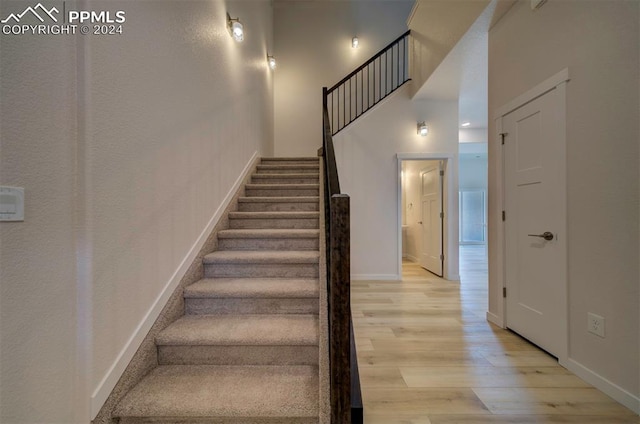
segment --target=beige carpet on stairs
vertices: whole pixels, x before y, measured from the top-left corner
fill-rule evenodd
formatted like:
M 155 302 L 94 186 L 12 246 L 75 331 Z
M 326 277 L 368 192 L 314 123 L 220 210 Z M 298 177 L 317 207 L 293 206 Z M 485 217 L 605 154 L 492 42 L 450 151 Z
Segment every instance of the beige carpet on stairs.
M 317 158 L 263 158 L 245 188 L 245 196 L 238 199 L 238 210 L 229 214 L 229 229 L 218 232 L 218 250 L 204 256 L 204 278 L 184 290 L 185 315 L 164 329 L 156 338 L 160 365 L 152 371 L 119 402 L 112 415 L 123 423 L 172 423 L 315 424 L 319 422 L 318 329 L 319 281 L 319 162 Z

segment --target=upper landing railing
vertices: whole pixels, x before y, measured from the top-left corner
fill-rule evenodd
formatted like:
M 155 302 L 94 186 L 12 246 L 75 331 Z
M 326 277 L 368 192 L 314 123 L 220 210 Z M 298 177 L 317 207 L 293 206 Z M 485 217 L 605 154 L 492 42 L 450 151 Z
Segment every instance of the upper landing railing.
M 332 87 L 324 90 L 324 105 L 326 106 L 332 135 L 336 134 L 397 89 L 409 80 L 409 41 L 410 31 L 407 31 Z

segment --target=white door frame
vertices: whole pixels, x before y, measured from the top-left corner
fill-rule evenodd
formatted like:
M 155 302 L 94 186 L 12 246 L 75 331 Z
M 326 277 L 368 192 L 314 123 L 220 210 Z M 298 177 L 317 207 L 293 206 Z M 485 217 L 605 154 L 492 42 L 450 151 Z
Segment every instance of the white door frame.
M 565 170 L 557 182 L 562 197 L 566 201 L 560 207 L 561 213 L 566 218 L 558 224 L 559 232 L 566 237 L 567 233 L 566 210 L 567 188 L 566 171 L 566 85 L 569 80 L 569 70 L 566 68 L 519 96 L 497 109 L 493 115 L 496 129 L 496 142 L 501 145 L 501 135 L 503 131 L 502 120 L 504 116 L 533 100 L 555 89 L 558 90 L 559 112 L 562 116 L 558 116 L 560 150 L 563 156 L 559 160 L 565 164 Z M 497 220 L 500 224 L 497 229 L 498 236 L 496 242 L 496 284 L 501 292 L 506 286 L 505 276 L 506 272 L 505 255 L 505 245 L 506 241 L 505 226 L 500 215 Z M 569 331 L 568 322 L 568 271 L 564 283 L 563 298 L 562 302 L 565 306 L 562 319 L 558 324 L 565 336 L 558 358 L 560 364 L 566 366 L 568 358 Z M 498 200 L 501 210 L 493 212 L 501 215 L 505 208 L 505 191 L 504 151 L 499 147 L 499 158 L 496 171 L 498 176 L 496 193 L 492 193 Z M 506 328 L 506 298 L 503 297 L 503 301 L 497 303 L 498 309 L 495 313 L 487 312 L 487 319 L 502 328 Z M 565 263 L 565 269 L 568 269 L 566 248 L 564 253 Z
M 457 155 L 454 153 L 397 153 L 397 252 L 398 264 L 397 275 L 402 277 L 402 165 L 402 161 L 409 160 L 442 160 L 446 161 L 445 173 L 446 183 L 445 189 L 447 198 L 446 202 L 445 229 L 443 236 L 444 244 L 444 258 L 443 274 L 445 279 L 450 280 L 459 280 L 459 254 L 458 227 L 459 223 L 458 198 L 457 163 Z

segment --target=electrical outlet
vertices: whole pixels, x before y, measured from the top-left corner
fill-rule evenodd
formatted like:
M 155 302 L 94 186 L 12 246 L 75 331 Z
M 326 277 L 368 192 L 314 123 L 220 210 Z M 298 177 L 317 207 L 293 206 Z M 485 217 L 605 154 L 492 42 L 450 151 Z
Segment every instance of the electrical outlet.
M 605 318 L 598 315 L 592 313 L 588 313 L 588 320 L 587 327 L 588 331 L 594 334 L 603 338 L 605 337 Z

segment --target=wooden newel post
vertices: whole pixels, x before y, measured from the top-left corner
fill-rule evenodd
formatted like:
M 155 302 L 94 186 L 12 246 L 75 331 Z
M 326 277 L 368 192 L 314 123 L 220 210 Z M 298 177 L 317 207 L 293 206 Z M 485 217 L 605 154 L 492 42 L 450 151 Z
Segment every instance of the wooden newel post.
M 350 233 L 349 196 L 344 194 L 336 194 L 331 197 L 330 216 L 331 227 L 330 236 L 330 258 L 331 268 L 329 277 L 330 285 L 330 294 L 329 303 L 331 332 L 330 336 L 331 368 L 331 424 L 351 424 L 351 380 L 350 357 L 350 320 L 351 316 L 350 301 Z

